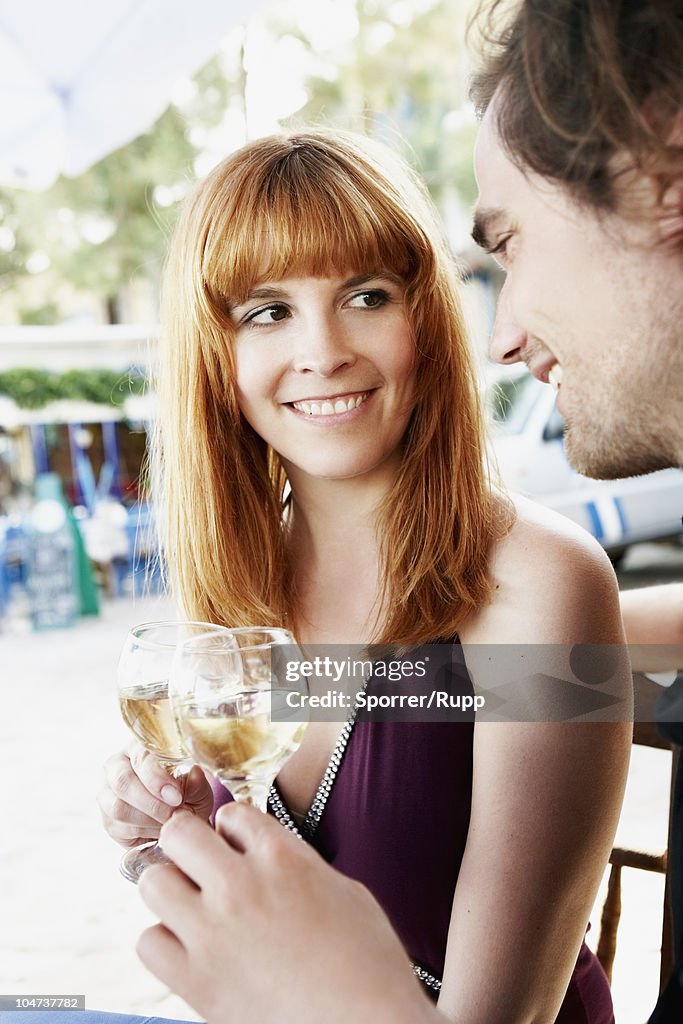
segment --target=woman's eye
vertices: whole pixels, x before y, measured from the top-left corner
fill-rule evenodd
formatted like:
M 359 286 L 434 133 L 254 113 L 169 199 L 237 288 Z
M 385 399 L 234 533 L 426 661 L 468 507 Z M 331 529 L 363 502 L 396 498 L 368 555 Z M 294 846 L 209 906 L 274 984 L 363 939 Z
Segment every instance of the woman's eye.
M 243 322 L 247 324 L 261 326 L 268 326 L 286 319 L 289 314 L 287 307 L 279 304 L 274 304 L 257 310 L 245 317 Z
M 354 308 L 377 308 L 389 301 L 390 296 L 384 289 L 373 289 L 358 293 L 350 298 L 348 305 Z

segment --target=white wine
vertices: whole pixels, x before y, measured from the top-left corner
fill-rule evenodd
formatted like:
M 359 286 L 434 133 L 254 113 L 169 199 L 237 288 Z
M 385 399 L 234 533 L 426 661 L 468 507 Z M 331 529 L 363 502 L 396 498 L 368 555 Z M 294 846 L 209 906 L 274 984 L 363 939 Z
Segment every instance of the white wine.
M 176 705 L 177 722 L 185 745 L 195 761 L 214 774 L 230 788 L 230 782 L 246 780 L 266 780 L 271 783 L 280 768 L 298 748 L 302 740 L 307 722 L 299 720 L 271 720 L 271 707 L 286 708 L 283 699 L 287 691 L 254 688 L 240 691 L 211 706 L 199 705 L 191 698 Z
M 162 680 L 156 682 L 136 685 L 122 689 L 119 693 L 119 700 L 122 715 L 127 725 L 147 750 L 168 761 L 178 761 L 184 759 L 186 755 L 182 747 L 171 708 L 168 693 L 168 681 Z

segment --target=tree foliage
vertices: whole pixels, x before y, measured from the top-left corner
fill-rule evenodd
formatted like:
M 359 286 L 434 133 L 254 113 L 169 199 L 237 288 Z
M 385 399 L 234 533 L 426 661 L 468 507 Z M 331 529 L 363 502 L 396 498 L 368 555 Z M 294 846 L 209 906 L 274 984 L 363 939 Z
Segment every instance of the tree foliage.
M 294 122 L 321 123 L 360 130 L 401 150 L 423 175 L 437 204 L 454 191 L 469 205 L 477 193 L 471 164 L 476 125 L 465 101 L 469 68 L 464 42 L 467 18 L 472 4 L 465 0 L 415 0 L 411 5 L 393 0 L 354 0 L 359 33 L 355 42 L 330 58 L 338 63 L 332 74 L 314 76 L 308 81 L 309 101 L 297 114 Z
M 239 46 L 230 59 L 223 53 L 209 62 L 195 77 L 181 108 L 172 104 L 149 131 L 99 162 L 77 179 L 60 178 L 52 188 L 42 193 L 0 189 L 0 293 L 11 293 L 17 284 L 48 267 L 54 286 L 47 295 L 34 288 L 30 302 L 17 298 L 23 322 L 48 323 L 61 320 L 60 284 L 99 297 L 112 320 L 118 319 L 118 298 L 129 283 L 141 278 L 156 284 L 179 203 L 195 176 L 195 162 L 208 132 L 221 126 L 229 107 L 245 107 L 246 71 Z M 402 151 L 424 176 L 435 200 L 443 206 L 455 195 L 468 205 L 474 196 L 471 156 L 475 127 L 463 103 L 467 68 L 463 37 L 471 0 L 321 0 L 320 6 L 344 3 L 357 24 L 357 36 L 341 41 L 329 37 L 323 46 L 286 2 L 271 9 L 268 19 L 274 39 L 293 36 L 318 70 L 305 82 L 309 99 L 292 123 L 323 123 L 362 130 Z
M 31 272 L 31 258 L 38 252 L 45 266 L 49 266 L 55 282 L 66 281 L 76 289 L 96 295 L 107 305 L 112 320 L 118 319 L 116 301 L 122 288 L 136 278 L 158 279 L 166 245 L 176 217 L 178 203 L 195 177 L 193 165 L 198 149 L 191 137 L 193 129 L 214 127 L 224 114 L 229 87 L 220 58 L 214 58 L 194 78 L 194 93 L 183 111 L 171 104 L 150 130 L 106 157 L 77 178 L 60 177 L 50 189 L 40 192 L 0 189 L 0 290 L 13 289 L 18 278 Z M 56 314 L 53 305 L 24 310 L 24 322 L 45 322 Z
M 39 409 L 56 400 L 86 401 L 106 405 L 122 406 L 128 396 L 141 394 L 145 387 L 145 377 L 138 371 L 132 370 L 125 374 L 105 369 L 71 370 L 59 373 L 33 368 L 15 368 L 0 373 L 0 394 L 12 398 L 20 408 Z

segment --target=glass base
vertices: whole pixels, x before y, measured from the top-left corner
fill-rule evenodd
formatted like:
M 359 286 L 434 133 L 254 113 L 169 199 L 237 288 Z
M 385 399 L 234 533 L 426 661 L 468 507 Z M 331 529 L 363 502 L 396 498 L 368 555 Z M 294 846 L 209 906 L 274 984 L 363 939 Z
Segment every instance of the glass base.
M 137 885 L 141 875 L 147 867 L 157 864 L 168 864 L 172 863 L 155 840 L 143 845 L 133 848 L 125 853 L 120 862 L 120 872 L 125 879 Z

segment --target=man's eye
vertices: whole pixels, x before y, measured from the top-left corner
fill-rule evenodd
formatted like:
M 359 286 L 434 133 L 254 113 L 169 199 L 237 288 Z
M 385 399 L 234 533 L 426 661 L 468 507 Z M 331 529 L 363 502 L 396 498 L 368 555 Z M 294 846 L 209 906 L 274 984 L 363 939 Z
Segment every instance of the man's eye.
M 511 236 L 506 236 L 499 240 L 495 246 L 487 249 L 488 254 L 492 256 L 506 256 L 507 246 Z
M 245 317 L 243 323 L 258 326 L 268 326 L 286 319 L 290 312 L 285 305 L 274 304 L 257 310 Z
M 390 296 L 384 289 L 371 289 L 353 295 L 349 300 L 348 305 L 354 308 L 377 308 L 382 306 L 389 301 Z

